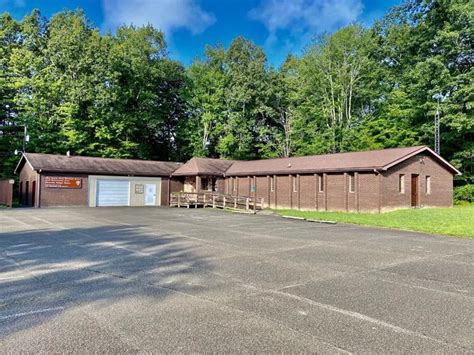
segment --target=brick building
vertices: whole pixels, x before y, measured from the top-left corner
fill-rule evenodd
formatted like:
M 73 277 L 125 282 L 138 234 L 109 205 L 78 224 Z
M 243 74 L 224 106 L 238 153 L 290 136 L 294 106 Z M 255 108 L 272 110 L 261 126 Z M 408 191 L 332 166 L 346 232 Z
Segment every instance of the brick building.
M 383 211 L 400 208 L 415 207 L 439 207 L 452 206 L 453 178 L 459 171 L 426 146 L 370 151 L 247 161 L 236 161 L 202 158 L 193 158 L 184 164 L 165 162 L 66 156 L 26 153 L 15 170 L 20 176 L 20 200 L 23 205 L 40 206 L 122 206 L 169 205 L 170 192 L 192 192 L 213 191 L 227 195 L 256 197 L 263 200 L 264 206 L 274 208 L 291 208 L 309 210 L 338 211 Z
M 383 211 L 400 208 L 429 206 L 434 207 L 452 206 L 453 176 L 461 173 L 427 146 L 415 147 L 298 157 L 286 158 L 228 162 L 229 166 L 225 171 L 214 175 L 218 182 L 223 179 L 214 190 L 224 194 L 256 197 L 263 200 L 266 207 L 277 208 L 291 208 L 309 210 L 338 211 Z M 187 172 L 196 176 L 190 161 L 179 168 L 180 178 Z M 196 182 L 194 191 L 210 190 Z M 209 170 L 206 176 L 207 181 L 213 177 Z M 200 165 L 204 165 L 205 159 L 200 158 Z
M 169 192 L 171 184 L 170 176 L 181 164 L 170 162 L 148 161 L 137 160 L 118 159 L 26 153 L 24 153 L 14 172 L 19 174 L 19 201 L 24 206 L 42 207 L 63 206 L 87 206 L 91 207 L 104 206 L 151 206 L 168 205 Z

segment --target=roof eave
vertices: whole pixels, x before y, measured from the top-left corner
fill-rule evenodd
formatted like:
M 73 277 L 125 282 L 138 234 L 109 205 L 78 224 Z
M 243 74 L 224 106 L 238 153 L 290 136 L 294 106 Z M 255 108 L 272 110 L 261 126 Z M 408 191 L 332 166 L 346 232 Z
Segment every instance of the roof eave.
M 113 172 L 109 171 L 96 171 L 73 169 L 66 169 L 68 170 L 49 168 L 48 167 L 39 169 L 42 173 L 46 172 L 61 173 L 67 174 L 72 173 L 80 174 L 95 175 L 102 175 L 123 176 L 127 176 L 150 177 L 168 177 L 172 174 L 170 172 L 156 173 L 144 173 L 138 172 L 140 173 L 129 172 L 117 171 Z
M 24 159 L 25 163 L 29 164 L 32 170 L 37 171 L 38 169 L 36 168 L 31 164 L 27 158 L 26 154 L 22 154 L 20 160 L 15 168 L 14 173 L 14 174 L 18 174 L 19 173 L 19 169 L 22 164 L 22 163 Z
M 425 151 L 427 151 L 434 157 L 444 165 L 456 175 L 462 175 L 462 173 L 447 161 L 438 154 L 435 152 L 430 148 L 426 146 L 424 146 L 419 149 L 407 155 L 395 160 L 388 164 L 382 167 L 382 171 L 386 171 L 392 167 L 399 164 L 408 159 L 416 155 Z
M 268 171 L 263 171 L 241 172 L 235 173 L 229 172 L 225 174 L 226 177 L 235 176 L 251 176 L 274 175 L 283 175 L 306 174 L 331 173 L 350 172 L 377 172 L 383 168 L 381 167 L 366 167 L 364 168 L 355 168 L 323 169 L 304 169 L 289 171 L 282 170 Z

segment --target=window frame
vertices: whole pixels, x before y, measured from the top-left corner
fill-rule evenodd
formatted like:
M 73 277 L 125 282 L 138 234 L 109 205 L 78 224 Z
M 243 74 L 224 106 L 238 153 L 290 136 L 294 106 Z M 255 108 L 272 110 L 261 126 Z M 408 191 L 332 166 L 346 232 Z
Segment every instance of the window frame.
M 293 178 L 292 183 L 293 193 L 299 192 L 298 191 L 298 179 L 297 175 L 292 175 L 292 180 Z
M 275 185 L 274 176 L 270 176 L 270 192 L 274 192 L 275 190 Z
M 317 174 L 318 178 L 318 192 L 320 193 L 324 192 L 325 185 L 324 182 L 324 174 Z
M 398 190 L 399 194 L 405 194 L 405 174 L 399 174 L 398 179 Z
M 349 193 L 355 193 L 356 186 L 355 183 L 355 174 L 353 173 L 348 173 L 349 177 L 348 186 L 349 184 L 348 189 Z
M 425 193 L 426 195 L 430 195 L 432 194 L 431 181 L 431 177 L 432 176 L 428 175 L 426 176 L 425 177 Z

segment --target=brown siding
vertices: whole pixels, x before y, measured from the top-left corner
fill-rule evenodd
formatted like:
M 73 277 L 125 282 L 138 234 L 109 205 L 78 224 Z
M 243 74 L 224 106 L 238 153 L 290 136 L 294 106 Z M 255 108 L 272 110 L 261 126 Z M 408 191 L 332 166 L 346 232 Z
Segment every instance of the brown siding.
M 74 174 L 42 173 L 41 178 L 40 205 L 41 207 L 64 206 L 88 206 L 88 175 L 80 174 Z M 46 176 L 55 176 L 70 177 L 81 178 L 82 182 L 81 188 L 77 189 L 53 188 L 45 187 Z
M 411 207 L 411 174 L 419 174 L 418 186 L 420 206 L 448 207 L 452 206 L 453 200 L 453 175 L 430 156 L 425 154 L 419 154 L 394 167 L 387 172 L 383 174 L 384 180 L 382 208 L 387 210 L 402 207 Z M 399 178 L 400 174 L 405 174 L 405 193 L 399 193 Z M 426 194 L 425 186 L 426 176 L 431 176 L 431 194 Z

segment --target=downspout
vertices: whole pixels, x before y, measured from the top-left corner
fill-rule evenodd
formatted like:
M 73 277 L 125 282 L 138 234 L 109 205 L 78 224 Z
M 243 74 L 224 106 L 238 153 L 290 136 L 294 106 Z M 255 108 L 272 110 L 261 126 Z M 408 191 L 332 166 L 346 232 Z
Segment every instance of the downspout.
M 381 213 L 382 203 L 382 199 L 383 191 L 382 184 L 383 182 L 381 173 L 375 168 L 373 170 L 375 174 L 376 174 L 379 176 L 378 181 L 379 188 L 378 205 L 378 212 Z
M 42 181 L 42 177 L 41 172 L 42 174 L 42 169 L 39 169 L 38 172 L 38 178 L 37 195 L 37 205 L 39 209 L 41 206 L 41 192 L 42 188 L 41 187 Z
M 170 206 L 170 202 L 171 188 L 171 181 L 172 175 L 170 175 L 168 181 L 168 189 L 167 200 L 167 204 L 168 208 Z

